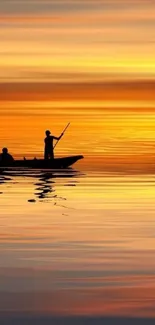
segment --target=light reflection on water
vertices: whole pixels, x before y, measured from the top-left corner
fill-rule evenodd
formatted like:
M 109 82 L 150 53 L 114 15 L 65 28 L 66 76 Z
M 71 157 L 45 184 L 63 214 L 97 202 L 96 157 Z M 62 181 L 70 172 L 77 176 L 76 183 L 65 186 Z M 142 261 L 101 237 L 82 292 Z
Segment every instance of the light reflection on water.
M 0 292 L 0 310 L 25 311 L 59 313 L 120 314 L 130 314 L 132 309 L 132 315 L 154 315 L 153 302 L 155 298 L 155 261 L 154 257 L 155 249 L 155 210 L 154 206 L 155 188 L 155 175 L 122 175 L 118 173 L 100 173 L 94 172 L 84 173 L 70 169 L 66 171 L 54 171 L 50 172 L 38 171 L 29 172 L 25 171 L 18 172 L 8 171 L 0 174 L 0 219 L 1 223 L 0 250 L 1 265 L 0 270 L 1 281 Z

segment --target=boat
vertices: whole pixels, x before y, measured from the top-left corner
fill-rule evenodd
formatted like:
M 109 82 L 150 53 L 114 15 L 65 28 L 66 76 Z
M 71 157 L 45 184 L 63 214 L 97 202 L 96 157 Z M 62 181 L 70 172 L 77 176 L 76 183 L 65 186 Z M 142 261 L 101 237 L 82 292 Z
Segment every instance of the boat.
M 11 162 L 8 163 L 0 162 L 0 168 L 4 169 L 7 168 L 23 168 L 42 169 L 56 169 L 67 168 L 69 167 L 79 160 L 85 157 L 81 156 L 83 155 L 79 155 L 75 156 L 72 156 L 59 158 L 49 159 L 50 160 L 39 159 L 35 158 L 31 160 L 27 159 L 19 160 L 15 160 Z

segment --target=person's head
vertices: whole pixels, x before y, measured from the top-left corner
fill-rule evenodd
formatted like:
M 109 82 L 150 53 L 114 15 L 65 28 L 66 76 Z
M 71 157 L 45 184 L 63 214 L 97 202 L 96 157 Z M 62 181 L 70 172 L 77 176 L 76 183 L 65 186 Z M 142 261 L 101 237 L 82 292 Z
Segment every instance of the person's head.
M 46 132 L 46 136 L 48 136 L 52 133 L 48 130 L 46 130 L 45 134 Z
M 6 147 L 2 149 L 3 154 L 7 154 L 8 153 L 8 149 Z

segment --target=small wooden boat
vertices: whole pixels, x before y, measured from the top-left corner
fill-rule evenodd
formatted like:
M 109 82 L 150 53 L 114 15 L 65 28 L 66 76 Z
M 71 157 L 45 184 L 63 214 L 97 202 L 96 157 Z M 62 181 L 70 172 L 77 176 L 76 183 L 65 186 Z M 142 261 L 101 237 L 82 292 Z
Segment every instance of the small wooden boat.
M 0 168 L 4 168 L 2 169 L 9 168 L 24 168 L 43 169 L 58 169 L 65 168 L 69 167 L 79 160 L 83 158 L 82 154 L 77 156 L 72 156 L 60 158 L 50 159 L 48 160 L 40 159 L 26 160 L 28 159 L 19 160 L 15 160 L 12 162 L 7 163 L 1 162 L 0 163 Z

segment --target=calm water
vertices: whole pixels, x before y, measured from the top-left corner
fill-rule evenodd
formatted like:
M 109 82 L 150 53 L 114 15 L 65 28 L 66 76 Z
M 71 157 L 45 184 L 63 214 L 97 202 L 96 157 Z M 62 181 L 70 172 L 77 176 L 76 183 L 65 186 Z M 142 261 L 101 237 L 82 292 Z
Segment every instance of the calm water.
M 110 315 L 155 316 L 155 204 L 155 175 L 147 175 L 95 172 L 84 170 L 76 170 L 45 172 L 38 171 L 33 173 L 26 171 L 16 172 L 7 172 L 0 175 L 0 312 L 28 312 L 36 314 L 99 315 Z

